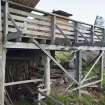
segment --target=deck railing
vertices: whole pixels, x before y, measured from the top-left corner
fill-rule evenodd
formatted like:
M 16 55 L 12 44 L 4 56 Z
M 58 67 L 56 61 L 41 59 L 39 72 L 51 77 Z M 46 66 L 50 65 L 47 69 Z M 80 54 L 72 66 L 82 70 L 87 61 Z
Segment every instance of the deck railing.
M 8 30 L 8 38 L 11 33 L 12 37 L 14 32 L 16 37 L 17 33 L 16 35 L 17 30 L 17 26 L 22 33 L 21 37 L 31 37 L 41 39 L 47 39 L 52 40 L 53 43 L 53 45 L 56 39 L 65 39 L 65 42 L 67 42 L 67 39 L 73 46 L 73 44 L 76 45 L 82 44 L 83 45 L 95 45 L 104 46 L 105 40 L 105 32 L 103 28 L 94 26 L 89 24 L 77 21 L 70 19 L 68 19 L 62 16 L 46 12 L 40 10 L 34 9 L 30 7 L 24 6 L 20 4 L 15 3 L 10 1 L 9 4 L 7 11 L 5 13 L 7 13 L 8 17 L 6 22 L 9 22 L 4 24 L 8 25 L 7 26 Z M 18 6 L 16 5 L 23 7 L 27 10 L 33 11 L 34 12 L 25 11 L 14 8 L 12 7 Z M 2 14 L 2 16 L 7 16 L 5 15 L 3 15 L 4 13 L 3 11 Z M 6 19 L 5 17 L 2 18 Z M 2 8 L 4 8 L 3 5 Z M 11 38 L 10 36 L 9 40 Z M 18 34 L 20 34 L 19 32 Z

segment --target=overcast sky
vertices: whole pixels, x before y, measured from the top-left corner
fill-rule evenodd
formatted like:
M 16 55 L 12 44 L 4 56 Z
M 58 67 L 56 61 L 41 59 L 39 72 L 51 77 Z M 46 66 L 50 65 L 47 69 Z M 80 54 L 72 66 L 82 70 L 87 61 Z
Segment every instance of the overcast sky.
M 71 17 L 76 20 L 82 21 L 93 24 L 95 20 L 96 15 L 102 16 L 105 17 L 105 0 L 40 0 L 40 2 L 37 6 L 36 8 L 47 11 L 47 12 L 51 12 L 53 10 L 62 10 L 73 14 L 75 16 Z

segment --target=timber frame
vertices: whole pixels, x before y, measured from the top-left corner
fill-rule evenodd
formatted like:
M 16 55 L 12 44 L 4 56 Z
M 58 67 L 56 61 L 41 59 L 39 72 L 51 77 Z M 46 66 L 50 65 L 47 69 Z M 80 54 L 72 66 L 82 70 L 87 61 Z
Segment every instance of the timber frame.
M 102 87 L 103 73 L 104 68 L 103 65 L 103 61 L 105 46 L 105 29 L 82 22 L 77 21 L 70 19 L 68 19 L 62 16 L 46 12 L 19 4 L 12 2 L 8 0 L 1 0 L 0 3 L 0 105 L 4 105 L 5 95 L 5 87 L 22 84 L 25 84 L 40 81 L 42 80 L 27 80 L 8 83 L 5 83 L 5 74 L 6 58 L 6 54 L 9 49 L 26 49 L 30 50 L 34 49 L 34 50 L 38 49 L 42 51 L 45 55 L 44 57 L 45 61 L 45 84 L 47 91 L 47 96 L 39 91 L 41 93 L 40 94 L 44 95 L 49 98 L 48 96 L 50 92 L 50 62 L 51 60 L 66 74 L 68 78 L 72 79 L 77 86 L 71 90 L 68 90 L 68 92 L 77 90 L 79 95 L 81 95 L 81 92 L 82 88 L 90 86 L 90 85 L 99 84 L 100 87 Z M 75 54 L 76 58 L 75 62 L 76 72 L 76 78 L 69 74 L 65 68 L 60 64 L 59 64 L 53 56 L 51 56 L 50 52 L 53 51 L 69 51 L 72 50 L 76 51 Z M 88 51 L 86 50 L 95 51 L 99 51 L 99 55 L 87 74 L 83 77 L 82 76 L 82 51 Z M 99 61 L 99 75 L 92 82 L 88 83 L 86 81 L 92 80 L 93 77 L 89 78 L 88 77 L 89 75 L 92 71 L 95 66 Z M 29 12 L 10 7 L 10 4 L 14 5 L 18 5 L 32 11 L 43 14 L 43 15 L 34 14 Z M 69 20 L 68 24 L 63 23 L 58 19 Z M 58 100 L 55 100 L 59 105 L 63 105 L 60 103 L 56 101 Z M 29 16 L 34 19 L 32 19 L 28 18 Z

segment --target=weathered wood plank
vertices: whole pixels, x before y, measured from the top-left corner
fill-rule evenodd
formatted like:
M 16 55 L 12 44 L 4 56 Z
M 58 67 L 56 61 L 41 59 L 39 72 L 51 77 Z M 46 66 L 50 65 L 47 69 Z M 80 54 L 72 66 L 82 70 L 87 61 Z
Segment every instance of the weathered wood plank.
M 56 27 L 56 17 L 54 16 L 50 17 L 52 18 L 51 25 L 51 44 L 54 44 L 55 43 L 55 39 Z
M 52 33 L 51 26 L 51 16 L 49 15 L 43 15 L 43 16 L 36 13 L 31 13 L 23 11 L 18 9 L 17 11 L 17 9 L 9 8 L 9 10 L 13 19 L 15 20 L 15 22 L 23 32 L 24 35 L 32 37 L 38 37 L 36 38 L 40 37 L 38 38 L 44 37 L 48 38 L 51 37 L 51 31 Z M 57 17 L 56 19 L 56 23 L 64 33 L 67 36 L 72 40 L 74 40 L 75 32 L 75 26 L 74 26 L 76 21 L 70 20 L 61 19 Z M 79 42 L 81 41 L 85 41 L 85 39 L 89 40 L 90 42 L 91 38 L 91 26 L 93 25 L 86 24 L 81 22 L 77 22 L 78 24 L 77 28 L 81 33 L 84 36 L 82 36 L 77 32 L 78 37 L 77 37 Z M 100 40 L 104 37 L 102 36 L 103 32 L 102 29 L 98 27 L 95 27 L 94 32 L 95 33 L 94 37 L 93 37 L 95 41 L 102 41 Z M 10 20 L 8 21 L 9 27 L 9 33 L 12 32 L 16 32 L 16 31 L 11 21 Z M 56 37 L 59 38 L 64 38 L 62 34 L 58 31 L 60 30 L 55 29 L 55 39 Z
M 7 83 L 5 83 L 5 87 L 10 86 L 18 85 L 23 84 L 32 83 L 41 82 L 43 80 L 41 79 L 36 79 L 34 80 L 29 80 L 19 81 Z
M 4 90 L 5 76 L 5 71 L 6 57 L 6 49 L 2 48 L 2 46 L 0 46 L 0 105 L 4 105 L 4 96 L 5 98 L 4 93 L 5 90 Z
M 0 33 L 2 29 L 2 20 L 1 17 L 2 19 L 1 14 L 1 0 L 0 3 Z
M 45 27 L 49 26 L 50 28 L 51 24 L 52 23 L 48 22 L 39 20 L 31 19 L 27 19 L 29 18 L 19 16 L 11 15 L 14 20 L 15 18 L 15 20 L 17 24 L 18 25 L 22 25 L 24 23 L 22 22 L 27 22 L 27 24 L 34 25 L 39 25 Z M 71 31 L 69 30 L 74 29 L 70 27 L 70 26 L 58 24 L 61 28 L 62 29 L 67 31 Z M 19 21 L 20 21 L 20 22 L 19 23 Z
M 9 8 L 10 13 L 15 14 L 17 16 L 21 15 L 19 16 L 24 17 L 29 17 L 29 16 L 34 18 L 37 19 L 43 20 L 46 21 L 50 21 L 51 23 L 51 19 L 47 17 L 47 18 L 44 16 L 32 13 L 23 11 L 18 9 Z
M 67 46 L 55 45 L 51 45 L 41 44 L 41 46 L 43 46 L 46 50 L 50 50 L 63 51 L 76 50 L 76 49 L 79 50 L 93 50 L 91 51 L 97 50 L 95 51 L 100 50 L 104 50 L 105 52 L 105 47 L 93 46 Z M 26 43 L 20 42 L 22 43 L 18 42 L 8 42 L 3 46 L 6 48 L 11 48 L 24 49 L 40 49 L 38 47 L 31 43 Z
M 51 91 L 51 75 L 50 77 L 51 71 L 50 72 L 51 66 L 50 68 L 51 65 L 50 64 L 51 60 L 48 56 L 44 55 L 45 56 L 43 60 L 44 60 L 44 62 L 45 68 L 44 66 L 45 70 L 44 69 L 45 73 L 44 71 L 45 75 L 45 86 L 47 90 L 47 95 L 49 95 Z M 50 55 L 50 50 L 49 53 Z

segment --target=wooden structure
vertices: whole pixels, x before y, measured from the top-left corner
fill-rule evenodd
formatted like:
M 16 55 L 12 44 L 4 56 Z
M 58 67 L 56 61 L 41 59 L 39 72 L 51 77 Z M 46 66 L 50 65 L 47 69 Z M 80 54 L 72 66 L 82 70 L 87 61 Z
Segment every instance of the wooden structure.
M 39 0 L 11 0 L 11 1 L 21 4 L 28 6 L 33 8 L 38 4 Z
M 66 18 L 63 16 L 38 10 L 21 4 L 16 3 L 11 1 L 1 0 L 0 5 L 0 40 L 1 38 L 0 45 L 0 105 L 4 105 L 5 96 L 6 92 L 4 88 L 9 87 L 16 85 L 26 84 L 33 83 L 41 81 L 41 79 L 35 79 L 16 81 L 6 82 L 6 72 L 5 68 L 6 68 L 7 61 L 9 58 L 8 53 L 9 51 L 13 52 L 15 49 L 16 51 L 21 50 L 25 51 L 27 50 L 31 51 L 36 52 L 36 50 L 40 51 L 44 53 L 43 57 L 44 61 L 45 76 L 44 83 L 46 89 L 47 95 L 43 93 L 39 88 L 38 92 L 40 97 L 41 94 L 49 98 L 56 102 L 60 105 L 62 105 L 63 104 L 59 102 L 51 97 L 48 97 L 48 95 L 50 92 L 50 60 L 51 60 L 66 74 L 68 78 L 72 79 L 77 86 L 76 88 L 72 89 L 73 91 L 78 90 L 79 95 L 81 95 L 81 89 L 85 87 L 87 87 L 91 85 L 100 83 L 100 87 L 103 79 L 103 56 L 105 48 L 105 31 L 103 28 L 97 27 L 87 23 L 81 22 Z M 54 57 L 50 54 L 50 52 L 55 51 L 69 51 L 71 50 L 76 50 L 76 58 L 75 62 L 76 68 L 76 78 L 74 77 L 70 74 L 68 72 L 62 65 L 58 63 Z M 99 55 L 87 74 L 83 77 L 82 76 L 82 50 L 96 50 L 100 51 Z M 88 83 L 85 81 L 92 80 L 93 76 L 92 78 L 88 78 L 89 75 L 95 66 L 98 62 L 100 62 L 99 67 L 99 71 L 98 77 L 95 78 L 92 82 Z M 18 8 L 13 8 L 17 6 L 19 6 L 26 9 L 27 10 L 23 10 Z M 43 103 L 41 100 L 44 97 L 40 98 L 39 98 L 38 102 Z M 67 23 L 63 22 L 62 19 L 68 21 Z M 35 11 L 35 13 L 30 13 L 30 11 Z M 44 15 L 38 15 L 40 14 L 38 13 L 42 14 Z M 45 15 L 49 15 L 50 16 L 45 16 Z

